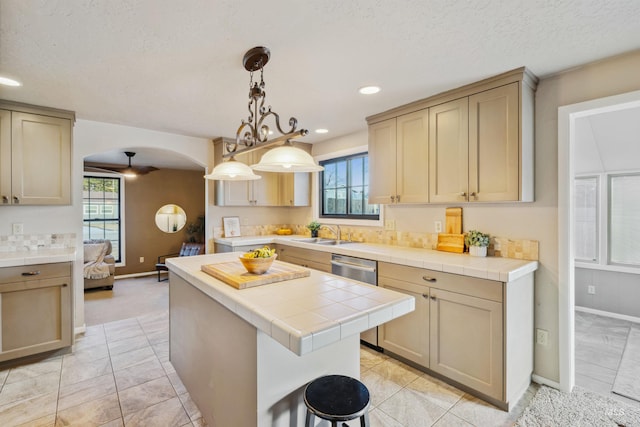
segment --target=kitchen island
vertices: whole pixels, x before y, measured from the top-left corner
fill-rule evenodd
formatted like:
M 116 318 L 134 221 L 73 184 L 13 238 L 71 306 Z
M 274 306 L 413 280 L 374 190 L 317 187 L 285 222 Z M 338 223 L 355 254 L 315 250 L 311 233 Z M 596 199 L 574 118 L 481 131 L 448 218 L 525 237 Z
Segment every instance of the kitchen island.
M 359 378 L 359 333 L 414 311 L 416 301 L 411 296 L 312 270 L 309 277 L 295 279 L 239 290 L 201 271 L 201 265 L 237 261 L 238 253 L 169 258 L 170 360 L 209 425 L 232 426 L 280 426 L 303 425 L 305 412 L 302 391 L 308 381 L 325 374 L 340 374 Z

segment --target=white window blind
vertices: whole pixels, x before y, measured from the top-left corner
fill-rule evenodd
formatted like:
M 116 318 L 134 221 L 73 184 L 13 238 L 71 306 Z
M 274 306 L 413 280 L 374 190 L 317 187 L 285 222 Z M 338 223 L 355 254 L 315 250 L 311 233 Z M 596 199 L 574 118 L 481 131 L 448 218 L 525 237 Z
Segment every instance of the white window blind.
M 610 263 L 640 266 L 640 174 L 630 174 L 626 175 L 609 175 L 609 253 Z
M 575 259 L 588 262 L 598 262 L 598 256 L 598 177 L 582 177 L 575 179 L 575 190 L 574 194 L 575 200 Z

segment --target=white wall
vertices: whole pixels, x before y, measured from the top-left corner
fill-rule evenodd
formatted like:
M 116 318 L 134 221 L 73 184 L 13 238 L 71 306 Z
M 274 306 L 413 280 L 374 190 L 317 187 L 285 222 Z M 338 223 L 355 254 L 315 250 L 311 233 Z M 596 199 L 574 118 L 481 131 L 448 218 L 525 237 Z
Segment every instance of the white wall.
M 11 223 L 18 222 L 24 223 L 24 233 L 76 233 L 76 247 L 77 247 L 73 278 L 74 282 L 74 310 L 75 328 L 84 327 L 84 303 L 82 267 L 83 263 L 82 238 L 82 188 L 83 160 L 85 156 L 115 149 L 133 147 L 147 147 L 158 148 L 181 153 L 204 167 L 206 162 L 209 140 L 159 132 L 125 126 L 82 120 L 77 120 L 73 132 L 72 163 L 72 206 L 19 206 L 3 207 L 0 213 L 0 235 L 11 235 Z

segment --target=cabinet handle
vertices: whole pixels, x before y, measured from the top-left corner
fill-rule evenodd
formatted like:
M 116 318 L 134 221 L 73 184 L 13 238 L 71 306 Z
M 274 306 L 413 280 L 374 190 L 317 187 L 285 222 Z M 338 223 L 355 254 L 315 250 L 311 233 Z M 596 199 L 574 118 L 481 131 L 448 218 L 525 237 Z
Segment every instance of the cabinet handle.
M 423 280 L 428 282 L 432 282 L 432 283 L 437 281 L 437 279 L 433 277 L 425 276 L 423 276 Z
M 8 204 L 9 203 L 9 199 L 8 197 L 3 195 L 2 198 L 2 200 L 4 204 Z
M 396 198 L 396 202 L 399 203 L 400 203 L 400 195 L 397 195 Z
M 63 286 L 61 287 L 65 287 L 69 286 L 65 283 L 61 285 Z
M 13 196 L 14 203 L 18 204 L 20 203 L 20 199 L 16 196 Z
M 460 196 L 466 198 L 467 194 L 466 192 L 462 192 L 461 194 L 460 192 Z
M 28 272 L 24 272 L 23 271 L 22 276 L 35 276 L 40 274 L 40 271 L 30 271 Z
M 470 194 L 470 198 L 473 198 L 474 200 L 477 199 L 477 194 L 475 192 L 471 192 Z
M 430 296 L 430 299 L 435 301 L 436 300 L 436 296 L 435 295 L 431 295 L 433 296 Z
M 393 203 L 395 200 L 395 196 L 391 196 L 391 202 Z
M 424 299 L 429 299 L 429 294 L 425 294 L 427 293 L 423 294 L 422 293 L 422 297 L 426 298 Z

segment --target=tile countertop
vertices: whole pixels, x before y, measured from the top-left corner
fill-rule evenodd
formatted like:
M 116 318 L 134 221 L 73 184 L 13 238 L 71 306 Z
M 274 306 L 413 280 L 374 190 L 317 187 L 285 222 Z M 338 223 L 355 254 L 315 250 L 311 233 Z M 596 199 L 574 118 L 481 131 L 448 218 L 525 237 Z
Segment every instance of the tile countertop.
M 233 246 L 237 246 L 278 243 L 298 247 L 363 258 L 450 273 L 504 282 L 510 282 L 537 270 L 539 262 L 498 257 L 473 257 L 468 254 L 458 254 L 426 249 L 404 247 L 380 244 L 360 243 L 348 243 L 336 245 L 325 245 L 296 241 L 296 239 L 310 238 L 306 236 L 284 236 L 271 235 L 267 236 L 256 236 L 214 239 L 215 243 Z
M 10 267 L 28 265 L 64 262 L 75 261 L 75 248 L 58 248 L 54 249 L 48 248 L 29 251 L 9 252 L 0 252 L 0 267 Z
M 201 265 L 238 260 L 238 253 L 222 253 L 166 259 L 170 271 L 176 274 L 296 354 L 303 355 L 408 313 L 415 309 L 415 299 L 411 296 L 310 269 L 310 276 L 239 290 L 201 271 Z

